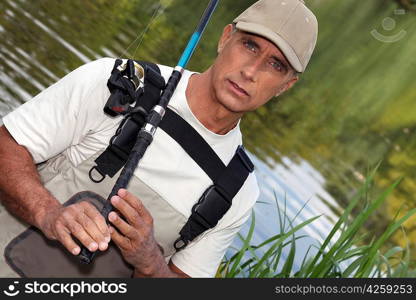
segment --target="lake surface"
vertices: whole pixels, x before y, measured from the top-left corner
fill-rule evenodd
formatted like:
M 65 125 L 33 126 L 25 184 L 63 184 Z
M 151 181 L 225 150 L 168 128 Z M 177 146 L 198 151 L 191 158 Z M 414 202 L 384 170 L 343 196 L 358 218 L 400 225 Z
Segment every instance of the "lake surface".
M 394 214 L 395 208 L 404 202 L 409 208 L 415 204 L 415 143 L 412 138 L 416 129 L 416 106 L 409 100 L 415 97 L 413 85 L 416 66 L 414 62 L 414 36 L 409 37 L 416 27 L 414 20 L 405 15 L 397 24 L 407 30 L 408 36 L 396 45 L 386 45 L 374 40 L 370 33 L 372 28 L 381 30 L 383 18 L 395 15 L 395 5 L 379 5 L 373 0 L 362 6 L 358 0 L 338 5 L 336 1 L 317 1 L 310 1 L 322 25 L 317 49 L 307 73 L 292 91 L 246 117 L 242 123 L 246 144 L 254 161 L 261 192 L 260 198 L 255 207 L 256 231 L 253 242 L 260 242 L 279 232 L 277 202 L 282 210 L 285 206 L 289 220 L 296 216 L 295 225 L 317 215 L 323 215 L 300 233 L 309 236 L 298 241 L 298 264 L 309 245 L 329 232 L 334 221 L 363 181 L 367 170 L 383 159 L 386 163 L 381 167 L 375 191 L 385 188 L 398 176 L 405 176 L 404 184 L 377 216 L 377 221 L 368 226 L 372 229 L 384 228 Z M 174 66 L 206 5 L 198 1 L 91 1 L 1 0 L 0 5 L 0 118 L 22 104 L 72 70 L 85 63 L 103 57 L 132 57 Z M 220 5 L 203 38 L 202 42 L 190 63 L 189 69 L 203 71 L 215 57 L 216 43 L 223 26 L 251 1 L 224 1 Z M 338 32 L 332 29 L 340 25 L 339 18 L 358 5 L 362 11 L 343 25 L 344 30 Z M 393 60 L 400 72 L 388 75 L 391 70 L 389 66 L 379 66 L 384 59 Z M 393 55 L 398 48 L 406 60 Z M 408 233 L 412 237 L 414 226 L 410 226 Z M 395 242 L 400 243 L 403 237 L 397 236 Z M 401 75 L 400 82 L 391 79 Z M 372 12 L 373 6 L 378 8 L 377 14 Z M 341 55 L 341 63 L 334 64 Z M 241 232 L 247 232 L 248 223 Z M 240 245 L 237 239 L 233 246 Z M 362 27 L 354 28 L 358 22 Z M 380 74 L 381 67 L 386 73 Z

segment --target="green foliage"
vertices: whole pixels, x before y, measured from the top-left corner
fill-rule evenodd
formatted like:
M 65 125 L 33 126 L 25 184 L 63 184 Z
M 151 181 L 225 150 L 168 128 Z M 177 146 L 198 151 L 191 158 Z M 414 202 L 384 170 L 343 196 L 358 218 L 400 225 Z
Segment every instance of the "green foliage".
M 348 206 L 349 197 L 363 183 L 365 165 L 373 165 L 379 161 L 384 161 L 377 175 L 376 190 L 383 190 L 398 176 L 406 178 L 390 198 L 369 222 L 370 227 L 380 231 L 403 202 L 409 210 L 416 205 L 416 175 L 415 160 L 416 142 L 413 137 L 416 132 L 416 91 L 414 84 L 416 61 L 414 57 L 416 46 L 416 15 L 407 10 L 404 15 L 396 14 L 396 10 L 403 7 L 405 1 L 328 1 L 310 0 L 306 2 L 316 14 L 319 21 L 319 34 L 317 46 L 310 64 L 298 83 L 288 92 L 258 111 L 246 116 L 242 125 L 247 148 L 272 166 L 275 162 L 282 163 L 282 157 L 289 157 L 293 160 L 301 159 L 306 160 L 325 177 L 325 189 L 344 207 Z M 404 38 L 394 43 L 385 43 L 372 36 L 373 29 L 385 36 L 393 36 L 403 31 L 407 32 Z M 388 18 L 393 19 L 396 26 L 391 32 L 383 28 L 383 22 Z M 416 223 L 408 222 L 406 228 L 410 237 L 416 238 Z M 402 246 L 405 241 L 397 234 L 390 242 Z
M 366 180 L 357 195 L 352 198 L 350 203 L 319 247 L 311 245 L 304 257 L 301 266 L 298 270 L 294 269 L 294 262 L 296 255 L 296 241 L 305 237 L 296 235 L 298 231 L 318 218 L 314 217 L 298 225 L 293 225 L 294 219 L 289 220 L 286 215 L 286 210 L 280 211 L 279 205 L 280 234 L 270 238 L 258 245 L 251 244 L 255 226 L 255 217 L 253 213 L 250 229 L 246 237 L 239 235 L 244 245 L 229 258 L 225 258 L 218 269 L 217 277 L 242 277 L 257 278 L 261 277 L 274 278 L 333 278 L 338 277 L 345 278 L 412 277 L 416 277 L 416 270 L 412 268 L 409 247 L 403 248 L 397 246 L 382 252 L 381 248 L 392 235 L 412 216 L 416 214 L 416 208 L 409 211 L 402 217 L 393 220 L 379 237 L 373 237 L 370 243 L 366 243 L 364 237 L 359 234 L 360 229 L 370 217 L 391 194 L 394 189 L 398 186 L 401 180 L 398 180 L 373 200 L 368 200 L 368 193 L 375 176 L 375 170 Z M 368 203 L 362 207 L 360 212 L 355 218 L 351 214 L 352 210 L 364 202 Z M 316 254 L 310 254 L 311 249 L 315 250 Z M 288 253 L 284 260 L 282 253 Z M 287 227 L 285 220 L 290 221 Z

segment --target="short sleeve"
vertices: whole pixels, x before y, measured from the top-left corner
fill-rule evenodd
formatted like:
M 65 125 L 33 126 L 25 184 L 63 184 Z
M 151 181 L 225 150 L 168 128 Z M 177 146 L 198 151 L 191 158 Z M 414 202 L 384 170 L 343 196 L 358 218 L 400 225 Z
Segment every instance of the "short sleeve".
M 79 143 L 87 133 L 100 127 L 105 117 L 103 107 L 109 94 L 106 84 L 111 72 L 114 60 L 110 58 L 103 58 L 84 65 L 73 71 L 3 118 L 3 123 L 18 144 L 25 146 L 32 155 L 35 163 L 40 163 L 62 152 L 67 148 Z

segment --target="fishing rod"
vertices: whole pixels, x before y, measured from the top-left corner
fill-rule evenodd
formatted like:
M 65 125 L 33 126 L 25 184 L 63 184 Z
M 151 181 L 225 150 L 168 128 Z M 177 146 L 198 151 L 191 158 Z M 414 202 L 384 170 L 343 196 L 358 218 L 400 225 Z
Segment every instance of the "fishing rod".
M 205 10 L 195 31 L 191 37 L 177 65 L 174 69 L 161 95 L 159 102 L 151 111 L 146 118 L 146 122 L 137 135 L 137 139 L 135 144 L 122 171 L 105 203 L 101 212 L 105 219 L 108 220 L 108 215 L 113 209 L 111 202 L 111 198 L 116 195 L 120 188 L 126 188 L 133 174 L 145 152 L 153 140 L 154 135 L 164 115 L 170 100 L 181 78 L 185 68 L 188 62 L 196 48 L 209 21 L 219 1 L 220 0 L 211 0 Z M 86 264 L 91 263 L 96 253 L 89 250 L 83 246 L 79 255 L 80 261 Z

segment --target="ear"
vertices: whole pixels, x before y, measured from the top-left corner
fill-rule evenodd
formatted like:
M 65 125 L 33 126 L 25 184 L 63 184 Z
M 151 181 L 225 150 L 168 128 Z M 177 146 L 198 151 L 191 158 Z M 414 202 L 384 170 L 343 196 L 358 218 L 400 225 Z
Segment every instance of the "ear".
M 218 53 L 220 53 L 230 38 L 232 34 L 233 29 L 233 25 L 231 24 L 229 24 L 224 27 L 223 32 L 220 38 L 218 45 Z
M 298 75 L 296 75 L 283 85 L 279 90 L 275 96 L 277 97 L 278 96 L 282 94 L 286 91 L 290 89 L 299 79 Z

